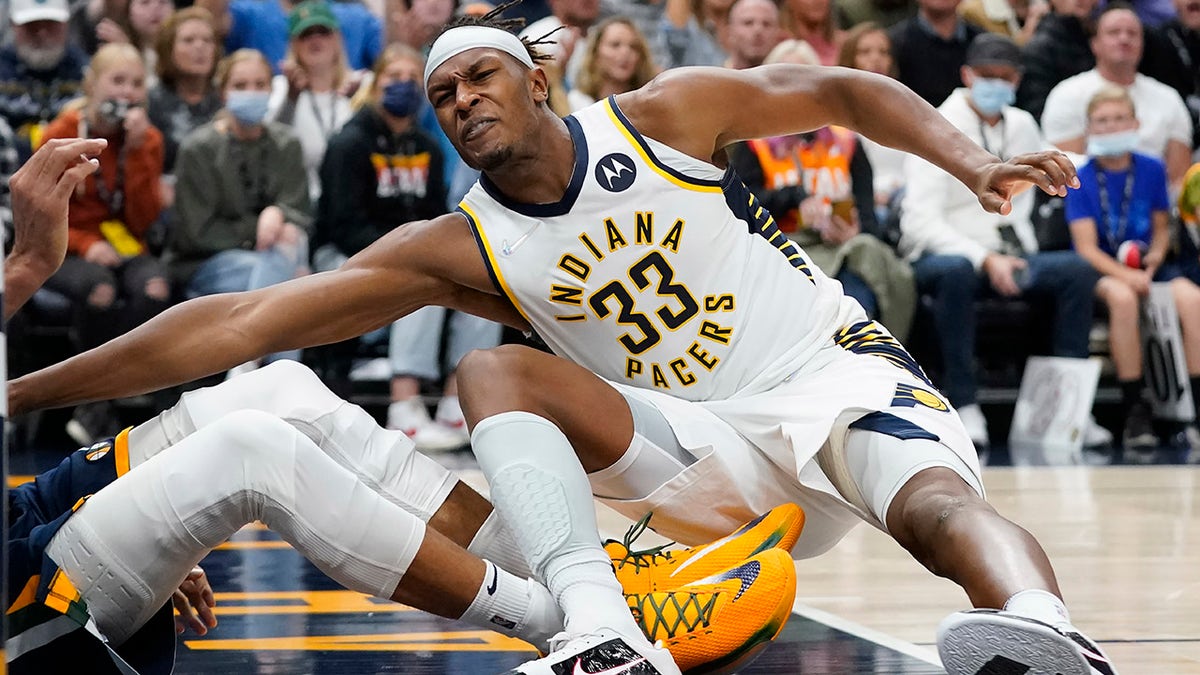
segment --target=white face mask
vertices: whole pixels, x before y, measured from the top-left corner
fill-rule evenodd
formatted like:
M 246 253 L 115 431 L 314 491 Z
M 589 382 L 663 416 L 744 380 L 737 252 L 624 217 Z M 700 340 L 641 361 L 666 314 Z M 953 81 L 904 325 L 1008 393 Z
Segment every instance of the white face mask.
M 1088 136 L 1087 145 L 1087 154 L 1091 156 L 1105 157 L 1118 156 L 1131 152 L 1137 148 L 1139 139 L 1136 129 L 1106 134 L 1096 134 Z

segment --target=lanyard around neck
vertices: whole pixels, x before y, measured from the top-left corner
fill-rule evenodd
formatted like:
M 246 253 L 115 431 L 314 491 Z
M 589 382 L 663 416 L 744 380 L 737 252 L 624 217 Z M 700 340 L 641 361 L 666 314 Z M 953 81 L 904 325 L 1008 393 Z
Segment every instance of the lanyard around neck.
M 982 118 L 979 119 L 979 125 L 981 140 L 981 144 L 985 150 L 994 155 L 1003 161 L 1007 161 L 1009 158 L 1005 156 L 1005 151 L 1007 142 L 1006 133 L 1006 122 L 1002 113 L 999 122 L 994 126 L 998 129 L 1000 136 L 1000 141 L 998 147 L 995 151 L 991 149 L 986 131 L 988 126 Z
M 1115 254 L 1119 245 L 1124 241 L 1128 228 L 1135 174 L 1133 161 L 1131 157 L 1130 165 L 1124 176 L 1124 181 L 1122 197 L 1117 209 L 1118 213 L 1114 214 L 1110 201 L 1105 170 L 1098 165 L 1096 175 L 1099 188 L 1099 195 L 1102 213 L 1105 220 L 1104 232 L 1110 248 L 1110 252 Z

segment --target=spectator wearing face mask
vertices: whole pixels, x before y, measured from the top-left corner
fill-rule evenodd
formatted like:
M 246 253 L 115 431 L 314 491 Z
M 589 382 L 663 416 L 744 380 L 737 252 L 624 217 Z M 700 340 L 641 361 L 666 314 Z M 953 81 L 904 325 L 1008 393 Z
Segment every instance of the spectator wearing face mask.
M 985 211 L 973 194 L 944 171 L 912 155 L 905 164 L 908 180 L 901 219 L 901 250 L 911 259 L 919 293 L 932 299 L 934 322 L 945 371 L 939 386 L 957 410 L 967 431 L 978 447 L 988 445 L 988 427 L 976 398 L 978 386 L 974 365 L 977 297 L 1042 298 L 1053 305 L 1052 350 L 1056 356 L 1086 358 L 1089 354 L 1088 338 L 1093 316 L 1092 293 L 1097 277 L 1088 264 L 1072 251 L 1040 251 L 1031 221 L 1034 192 L 1027 191 L 1013 199 L 1011 211 L 1004 215 Z M 1020 76 L 1020 50 L 1010 39 L 986 32 L 971 43 L 961 75 L 966 87 L 954 90 L 938 111 L 969 138 L 1002 159 L 1040 150 L 1046 146 L 1031 115 L 1012 106 Z M 1093 422 L 1084 433 L 1086 445 L 1104 445 L 1112 436 Z
M 217 81 L 225 106 L 214 121 L 193 132 L 180 147 L 176 167 L 176 228 L 169 249 L 173 275 L 189 298 L 217 293 L 254 290 L 307 273 L 308 237 L 312 222 L 307 182 L 299 142 L 287 127 L 266 121 L 272 71 L 261 53 L 247 49 L 232 53 L 218 66 Z M 298 358 L 298 353 L 288 352 L 270 358 Z
M 1163 161 L 1139 152 L 1138 117 L 1132 96 L 1120 87 L 1104 87 L 1086 103 L 1088 162 L 1078 170 L 1080 188 L 1067 193 L 1065 208 L 1075 248 L 1102 276 L 1094 292 L 1108 307 L 1110 352 L 1122 391 L 1125 416 L 1123 439 L 1126 461 L 1151 461 L 1158 442 L 1153 430 L 1150 407 L 1144 399 L 1142 339 L 1139 333 L 1139 306 L 1153 282 L 1169 282 L 1181 325 L 1183 348 L 1194 400 L 1200 391 L 1200 288 L 1166 260 L 1170 239 L 1167 176 Z M 1194 425 L 1187 433 L 1197 438 Z

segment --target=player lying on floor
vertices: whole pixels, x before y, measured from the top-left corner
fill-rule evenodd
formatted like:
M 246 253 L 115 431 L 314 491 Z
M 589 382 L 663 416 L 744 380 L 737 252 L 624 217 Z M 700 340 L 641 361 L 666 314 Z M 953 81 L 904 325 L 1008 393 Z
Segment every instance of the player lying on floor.
M 336 398 L 304 365 L 285 360 L 213 387 L 185 394 L 179 404 L 150 421 L 68 456 L 59 466 L 10 492 L 9 579 L 11 634 L 7 651 L 14 673 L 39 673 L 66 667 L 69 659 L 93 673 L 98 659 L 119 658 L 141 673 L 170 672 L 176 634 L 168 629 L 171 601 L 197 633 L 216 625 L 212 592 L 197 566 L 203 557 L 247 523 L 262 521 L 336 581 L 353 590 L 392 600 L 529 641 L 545 653 L 563 627 L 563 616 L 544 587 L 534 581 L 504 532 L 490 527 L 495 563 L 474 556 L 427 524 L 453 489 L 468 489 L 443 468 L 417 452 L 403 432 L 382 429 L 363 409 Z M 695 557 L 687 551 L 637 552 L 614 540 L 608 547 L 637 621 L 651 640 L 662 640 L 684 671 L 742 665 L 779 633 L 790 613 L 795 591 L 795 570 L 788 551 L 798 538 L 804 517 L 795 505 L 782 505 Z M 489 549 L 479 541 L 467 543 L 475 550 Z

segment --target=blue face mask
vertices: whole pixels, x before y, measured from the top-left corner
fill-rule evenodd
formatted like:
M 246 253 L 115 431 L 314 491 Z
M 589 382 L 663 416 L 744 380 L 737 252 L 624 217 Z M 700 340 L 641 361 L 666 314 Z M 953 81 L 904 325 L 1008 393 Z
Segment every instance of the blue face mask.
M 384 110 L 395 117 L 409 117 L 416 113 L 419 109 L 423 99 L 423 94 L 418 88 L 418 83 L 413 80 L 401 80 L 387 85 L 382 92 L 381 104 Z
M 269 101 L 269 92 L 251 91 L 231 91 L 227 93 L 225 107 L 241 125 L 252 126 L 261 124 L 267 113 Z
M 1087 154 L 1091 156 L 1107 157 L 1124 155 L 1136 149 L 1139 141 L 1137 130 L 1130 130 L 1114 133 L 1089 135 L 1087 142 Z
M 976 77 L 970 89 L 971 101 L 979 112 L 988 117 L 998 115 L 1005 106 L 1012 105 L 1015 101 L 1015 86 L 1008 80 Z

